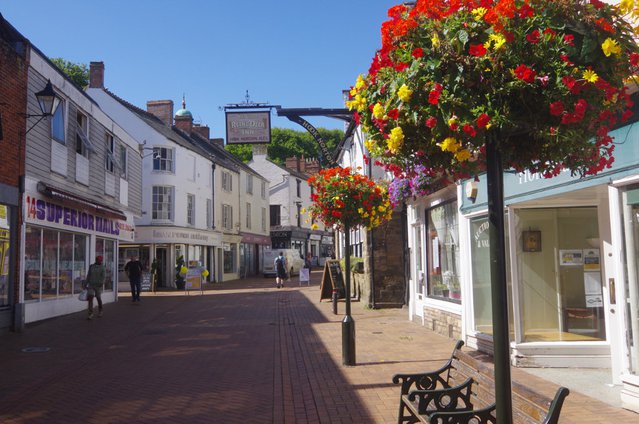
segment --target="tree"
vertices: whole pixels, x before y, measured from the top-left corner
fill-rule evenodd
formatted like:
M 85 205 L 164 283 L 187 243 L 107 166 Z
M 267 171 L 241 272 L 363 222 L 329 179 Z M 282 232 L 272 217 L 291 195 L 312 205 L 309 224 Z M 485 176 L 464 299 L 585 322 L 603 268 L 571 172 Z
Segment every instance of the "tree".
M 293 157 L 293 156 L 309 158 L 318 158 L 322 164 L 326 163 L 325 159 L 321 157 L 319 146 L 315 139 L 306 131 L 299 131 L 291 129 L 279 128 L 273 128 L 271 132 L 272 142 L 268 147 L 267 154 L 270 159 L 279 164 L 284 164 L 287 157 Z M 344 136 L 344 132 L 340 130 L 331 130 L 323 128 L 318 128 L 318 131 L 328 147 L 329 151 L 334 151 Z M 243 161 L 248 163 L 252 158 L 252 145 L 227 145 L 226 149 L 235 155 Z
M 70 78 L 72 82 L 82 89 L 87 89 L 89 82 L 89 70 L 86 64 L 80 63 L 74 63 L 66 60 L 62 58 L 52 58 L 51 61 L 63 72 Z

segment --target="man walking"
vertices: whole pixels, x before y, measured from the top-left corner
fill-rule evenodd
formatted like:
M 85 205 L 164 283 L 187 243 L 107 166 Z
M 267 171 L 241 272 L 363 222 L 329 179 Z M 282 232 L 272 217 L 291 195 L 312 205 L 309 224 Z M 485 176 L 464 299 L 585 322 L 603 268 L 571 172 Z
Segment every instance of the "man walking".
M 142 263 L 138 260 L 137 256 L 132 256 L 129 262 L 125 265 L 124 270 L 129 279 L 131 290 L 132 298 L 132 302 L 140 301 L 141 284 L 142 270 Z
M 275 268 L 276 274 L 276 287 L 279 288 L 284 286 L 284 281 L 287 277 L 287 265 L 286 260 L 282 252 L 280 252 L 278 257 L 274 261 Z
M 106 269 L 102 263 L 103 261 L 103 256 L 97 256 L 94 264 L 90 265 L 86 278 L 85 287 L 88 291 L 88 295 L 87 299 L 88 303 L 88 321 L 94 318 L 93 308 L 93 298 L 97 298 L 98 308 L 98 317 L 102 317 L 103 311 L 103 305 L 101 297 L 101 294 L 105 278 Z

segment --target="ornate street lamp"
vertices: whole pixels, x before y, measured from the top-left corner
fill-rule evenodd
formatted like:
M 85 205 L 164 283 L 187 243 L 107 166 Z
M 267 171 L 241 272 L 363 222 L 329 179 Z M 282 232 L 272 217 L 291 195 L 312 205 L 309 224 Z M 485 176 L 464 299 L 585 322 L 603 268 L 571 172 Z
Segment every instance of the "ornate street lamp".
M 37 125 L 43 118 L 53 115 L 60 103 L 61 99 L 53 89 L 51 82 L 48 80 L 44 89 L 35 93 L 41 112 L 41 114 L 27 114 L 26 118 L 35 117 L 40 117 L 26 132 L 27 133 Z

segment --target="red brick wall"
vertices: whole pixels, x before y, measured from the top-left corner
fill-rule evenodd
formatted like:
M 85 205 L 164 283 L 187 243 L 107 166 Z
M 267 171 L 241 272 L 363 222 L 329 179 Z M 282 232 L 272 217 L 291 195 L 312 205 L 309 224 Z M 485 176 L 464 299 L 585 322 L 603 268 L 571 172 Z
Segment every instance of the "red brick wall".
M 26 129 L 26 118 L 17 114 L 26 112 L 27 77 L 28 65 L 24 58 L 19 57 L 9 45 L 0 39 L 0 111 L 2 118 L 3 138 L 0 142 L 0 155 L 2 159 L 2 165 L 0 169 L 0 183 L 18 187 L 19 176 L 23 174 L 24 154 L 24 133 Z
M 2 162 L 0 169 L 0 183 L 19 188 L 21 178 L 24 174 L 24 147 L 27 119 L 24 115 L 27 110 L 26 95 L 27 97 L 28 55 L 20 56 L 5 39 L 0 38 L 0 111 L 2 122 L 2 140 L 0 140 L 0 155 Z M 19 299 L 19 280 L 18 276 L 19 262 L 19 257 L 17 253 L 14 258 L 13 269 L 16 270 L 13 285 L 13 304 L 17 303 Z M 17 211 L 19 229 L 22 225 L 21 198 L 20 205 Z M 20 249 L 19 243 L 14 251 L 19 253 Z M 29 47 L 24 47 L 26 52 Z M 10 231 L 17 231 L 17 228 Z

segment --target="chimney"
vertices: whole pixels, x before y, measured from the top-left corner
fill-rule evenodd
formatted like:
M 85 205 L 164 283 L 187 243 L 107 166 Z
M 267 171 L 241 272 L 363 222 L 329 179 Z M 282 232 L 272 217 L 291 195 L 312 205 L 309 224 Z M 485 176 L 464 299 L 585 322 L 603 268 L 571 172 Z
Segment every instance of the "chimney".
M 305 173 L 309 175 L 314 175 L 318 173 L 320 169 L 320 165 L 317 159 L 311 158 L 313 159 L 307 159 L 307 161 L 305 165 Z
M 302 154 L 301 158 L 298 162 L 298 166 L 297 170 L 302 173 L 306 172 L 305 171 L 305 164 L 306 166 L 304 155 Z
M 89 79 L 89 88 L 97 88 L 104 89 L 104 62 L 90 62 Z
M 175 126 L 179 129 L 190 135 L 193 130 L 193 119 L 191 115 L 186 116 L 176 115 L 175 118 Z
M 209 140 L 210 136 L 210 128 L 206 125 L 194 124 L 192 130 L 199 135 L 204 138 L 208 140 Z
M 285 167 L 299 172 L 300 163 L 299 158 L 295 157 L 288 157 L 290 158 L 286 158 L 285 165 Z
M 211 144 L 217 145 L 222 148 L 224 148 L 224 139 L 222 138 L 212 138 L 208 140 L 212 143 Z
M 158 118 L 167 125 L 171 126 L 173 122 L 173 113 L 174 105 L 172 100 L 157 100 L 153 101 L 147 101 L 147 111 Z

